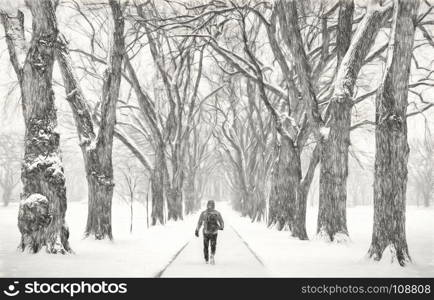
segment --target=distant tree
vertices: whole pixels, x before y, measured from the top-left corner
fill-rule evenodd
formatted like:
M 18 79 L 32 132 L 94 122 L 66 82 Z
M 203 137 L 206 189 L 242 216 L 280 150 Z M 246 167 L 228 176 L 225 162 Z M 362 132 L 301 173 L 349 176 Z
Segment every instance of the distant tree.
M 138 169 L 134 164 L 128 161 L 124 161 L 119 168 L 121 175 L 121 180 L 119 180 L 119 185 L 117 191 L 121 198 L 129 204 L 130 208 L 130 234 L 133 230 L 134 204 L 136 201 L 145 200 L 143 197 L 145 197 L 145 192 L 147 189 L 147 183 L 146 183 L 143 171 Z
M 12 201 L 13 192 L 15 188 L 20 182 L 20 167 L 22 158 L 23 148 L 23 144 L 21 139 L 17 135 L 11 134 L 0 134 L 0 186 L 3 193 L 2 197 L 3 205 L 6 206 Z
M 409 164 L 409 180 L 410 186 L 412 186 L 415 192 L 413 195 L 417 198 L 416 202 L 419 206 L 419 199 L 423 198 L 423 204 L 426 208 L 430 206 L 431 200 L 434 195 L 434 138 L 427 126 L 426 126 L 424 139 L 420 141 L 420 139 L 412 141 L 410 149 Z

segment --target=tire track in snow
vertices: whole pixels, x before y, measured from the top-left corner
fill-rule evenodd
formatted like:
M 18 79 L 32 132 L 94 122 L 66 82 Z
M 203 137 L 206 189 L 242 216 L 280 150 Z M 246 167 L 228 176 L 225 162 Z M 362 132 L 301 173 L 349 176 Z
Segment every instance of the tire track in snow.
M 161 271 L 160 271 L 153 277 L 156 278 L 161 278 L 164 273 L 174 262 L 182 252 L 188 245 L 191 241 L 187 241 L 176 253 Z M 265 267 L 265 265 L 261 259 L 240 234 L 231 224 L 230 227 L 245 246 L 253 256 L 260 264 L 261 266 Z
M 243 243 L 255 258 L 261 265 L 265 267 L 265 265 L 258 255 L 256 253 L 250 246 L 243 238 L 235 228 L 231 225 L 230 226 L 232 229 Z
M 190 242 L 190 240 L 189 240 L 178 250 L 172 258 L 161 271 L 160 271 L 153 277 L 156 278 L 161 278 L 163 274 L 167 269 L 176 259 L 180 254 L 186 247 Z

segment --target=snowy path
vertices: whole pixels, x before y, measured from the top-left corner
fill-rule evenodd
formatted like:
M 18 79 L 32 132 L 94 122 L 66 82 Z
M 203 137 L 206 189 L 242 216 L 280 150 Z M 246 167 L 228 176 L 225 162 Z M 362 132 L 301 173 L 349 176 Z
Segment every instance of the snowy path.
M 266 269 L 234 229 L 229 224 L 224 231 L 220 231 L 218 235 L 216 256 L 215 257 L 216 265 L 206 265 L 203 257 L 202 234 L 197 238 L 192 239 L 165 270 L 160 277 L 266 277 L 268 273 Z

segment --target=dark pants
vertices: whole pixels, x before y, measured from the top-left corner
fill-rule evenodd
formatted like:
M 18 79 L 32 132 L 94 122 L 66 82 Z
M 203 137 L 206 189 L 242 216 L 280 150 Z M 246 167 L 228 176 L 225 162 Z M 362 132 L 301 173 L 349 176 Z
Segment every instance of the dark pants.
M 204 257 L 207 262 L 209 258 L 209 252 L 208 247 L 209 249 L 209 245 L 211 242 L 211 254 L 214 255 L 216 251 L 217 233 L 213 234 L 205 234 L 204 232 L 203 236 L 204 250 Z

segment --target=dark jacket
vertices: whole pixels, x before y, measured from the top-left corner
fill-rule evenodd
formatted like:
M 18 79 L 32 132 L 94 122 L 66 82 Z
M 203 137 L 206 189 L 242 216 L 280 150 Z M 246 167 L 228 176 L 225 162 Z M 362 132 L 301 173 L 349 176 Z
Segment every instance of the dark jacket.
M 224 222 L 221 215 L 217 210 L 213 209 L 206 209 L 201 213 L 197 226 L 196 230 L 199 231 L 203 223 L 204 226 L 203 231 L 204 234 L 216 234 L 220 228 L 220 230 L 223 230 L 224 226 Z M 211 213 L 216 215 L 219 227 L 215 230 L 209 230 L 207 227 L 207 223 L 206 221 Z

